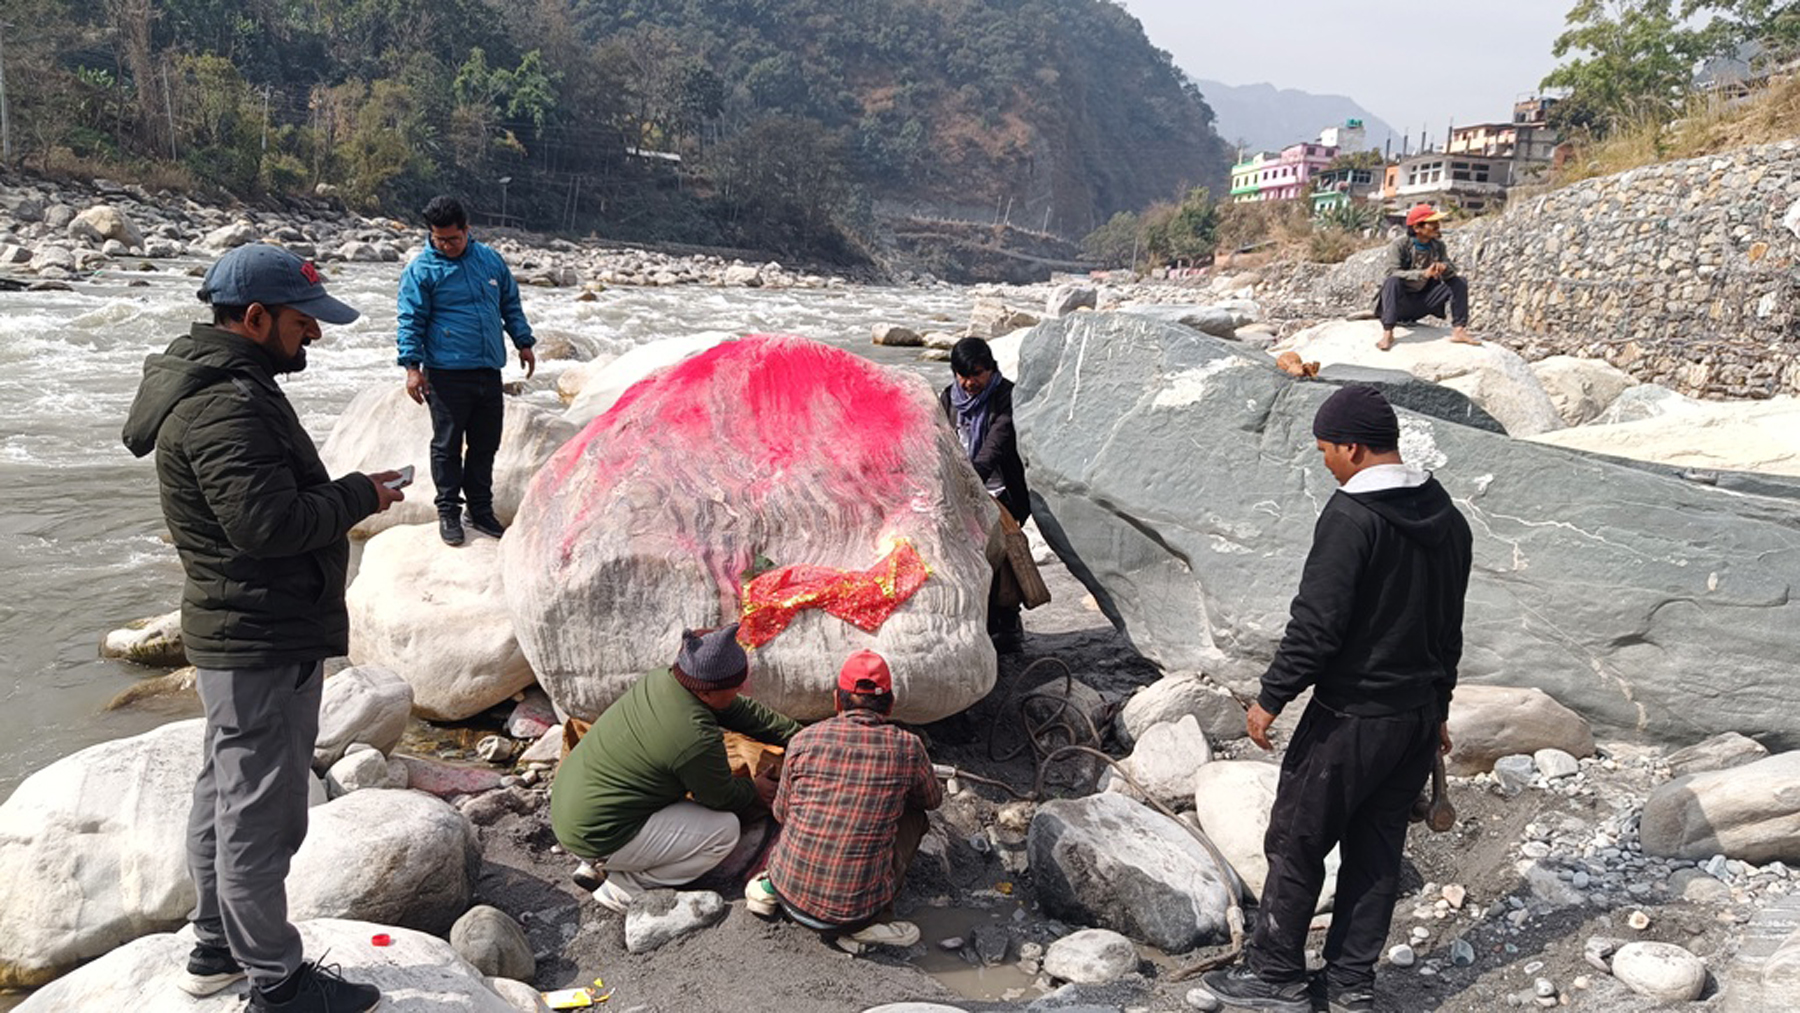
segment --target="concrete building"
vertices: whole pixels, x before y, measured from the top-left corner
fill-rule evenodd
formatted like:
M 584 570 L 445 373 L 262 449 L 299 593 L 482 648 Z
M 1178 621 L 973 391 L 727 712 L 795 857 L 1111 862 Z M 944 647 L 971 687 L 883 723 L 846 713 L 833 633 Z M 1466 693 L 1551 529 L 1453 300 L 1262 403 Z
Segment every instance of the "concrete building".
M 1311 142 L 1293 145 L 1283 150 L 1277 159 L 1263 165 L 1259 174 L 1257 200 L 1262 201 L 1299 199 L 1310 192 L 1310 181 L 1315 174 L 1325 169 L 1335 158 L 1338 152 L 1336 147 Z
M 1313 177 L 1313 189 L 1311 195 L 1312 213 L 1316 216 L 1336 207 L 1343 206 L 1353 202 L 1366 201 L 1380 189 L 1379 179 L 1383 170 L 1376 168 L 1340 168 L 1321 172 Z
M 1258 200 L 1262 170 L 1265 164 L 1276 159 L 1276 155 L 1266 152 L 1258 152 L 1246 160 L 1240 156 L 1240 161 L 1232 168 L 1230 197 L 1234 203 L 1246 203 Z
M 1488 158 L 1442 152 L 1431 152 L 1406 158 L 1392 168 L 1394 179 L 1391 196 L 1402 209 L 1417 203 L 1428 203 L 1443 208 L 1455 208 L 1474 213 L 1496 210 L 1504 204 L 1506 189 L 1513 184 L 1514 161 L 1509 158 Z

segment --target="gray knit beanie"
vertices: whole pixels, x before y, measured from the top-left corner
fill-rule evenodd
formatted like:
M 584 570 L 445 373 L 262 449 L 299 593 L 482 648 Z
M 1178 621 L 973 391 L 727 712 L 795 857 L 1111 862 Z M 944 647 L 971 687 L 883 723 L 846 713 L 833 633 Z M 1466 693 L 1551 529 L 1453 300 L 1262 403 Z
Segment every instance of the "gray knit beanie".
M 710 631 L 683 630 L 682 646 L 671 673 L 689 691 L 706 692 L 731 688 L 743 684 L 747 679 L 748 661 L 746 653 L 736 640 L 739 624 L 733 624 Z

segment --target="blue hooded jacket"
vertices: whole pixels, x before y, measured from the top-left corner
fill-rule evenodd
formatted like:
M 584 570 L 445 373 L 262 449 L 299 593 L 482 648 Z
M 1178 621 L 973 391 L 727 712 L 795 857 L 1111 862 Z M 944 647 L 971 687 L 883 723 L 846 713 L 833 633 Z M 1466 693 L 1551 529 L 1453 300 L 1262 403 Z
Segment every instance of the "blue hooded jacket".
M 408 367 L 422 365 L 428 369 L 503 369 L 508 359 L 501 327 L 519 349 L 536 343 L 531 328 L 522 311 L 518 286 L 502 257 L 488 246 L 471 240 L 460 257 L 450 259 L 428 245 L 404 270 L 398 291 L 398 364 Z

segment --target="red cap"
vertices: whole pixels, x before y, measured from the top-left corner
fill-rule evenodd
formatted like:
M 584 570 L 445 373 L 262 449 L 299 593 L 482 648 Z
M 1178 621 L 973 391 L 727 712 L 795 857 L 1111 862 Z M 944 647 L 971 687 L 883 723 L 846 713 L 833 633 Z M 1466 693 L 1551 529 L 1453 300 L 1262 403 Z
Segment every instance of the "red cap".
M 1406 224 L 1409 229 L 1424 222 L 1441 220 L 1445 217 L 1444 213 L 1428 204 L 1421 203 L 1414 206 L 1408 213 L 1406 217 Z
M 844 692 L 863 694 L 892 694 L 892 677 L 887 663 L 878 653 L 868 650 L 862 650 L 849 655 L 840 672 L 837 688 Z

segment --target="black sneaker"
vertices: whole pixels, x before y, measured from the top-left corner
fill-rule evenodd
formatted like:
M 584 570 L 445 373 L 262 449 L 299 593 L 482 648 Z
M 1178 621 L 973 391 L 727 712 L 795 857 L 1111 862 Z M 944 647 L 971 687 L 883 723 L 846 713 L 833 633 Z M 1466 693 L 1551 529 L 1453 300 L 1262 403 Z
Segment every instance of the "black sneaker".
M 325 965 L 322 959 L 302 966 L 276 990 L 294 986 L 293 994 L 286 1002 L 276 1002 L 260 989 L 252 989 L 247 1009 L 253 1013 L 369 1013 L 381 1003 L 381 992 L 373 986 L 348 982 L 338 973 L 336 965 Z
M 470 512 L 464 518 L 466 525 L 483 534 L 493 538 L 498 539 L 502 537 L 506 529 L 492 513 L 479 515 Z
M 1202 978 L 1203 987 L 1228 1006 L 1242 1009 L 1275 1011 L 1275 1013 L 1312 1013 L 1312 1005 L 1305 980 L 1279 984 L 1266 981 L 1258 976 L 1246 964 L 1240 963 L 1230 968 L 1208 972 Z
M 1327 1008 L 1330 1013 L 1372 1013 L 1375 1009 L 1373 990 L 1365 986 L 1341 988 L 1332 984 L 1328 988 L 1328 1001 Z
M 182 991 L 197 998 L 210 996 L 246 977 L 246 973 L 226 948 L 197 943 L 189 954 L 184 974 L 176 983 Z
M 446 544 L 452 546 L 461 546 L 465 540 L 465 533 L 460 519 L 455 515 L 440 515 L 439 521 L 440 535 Z

